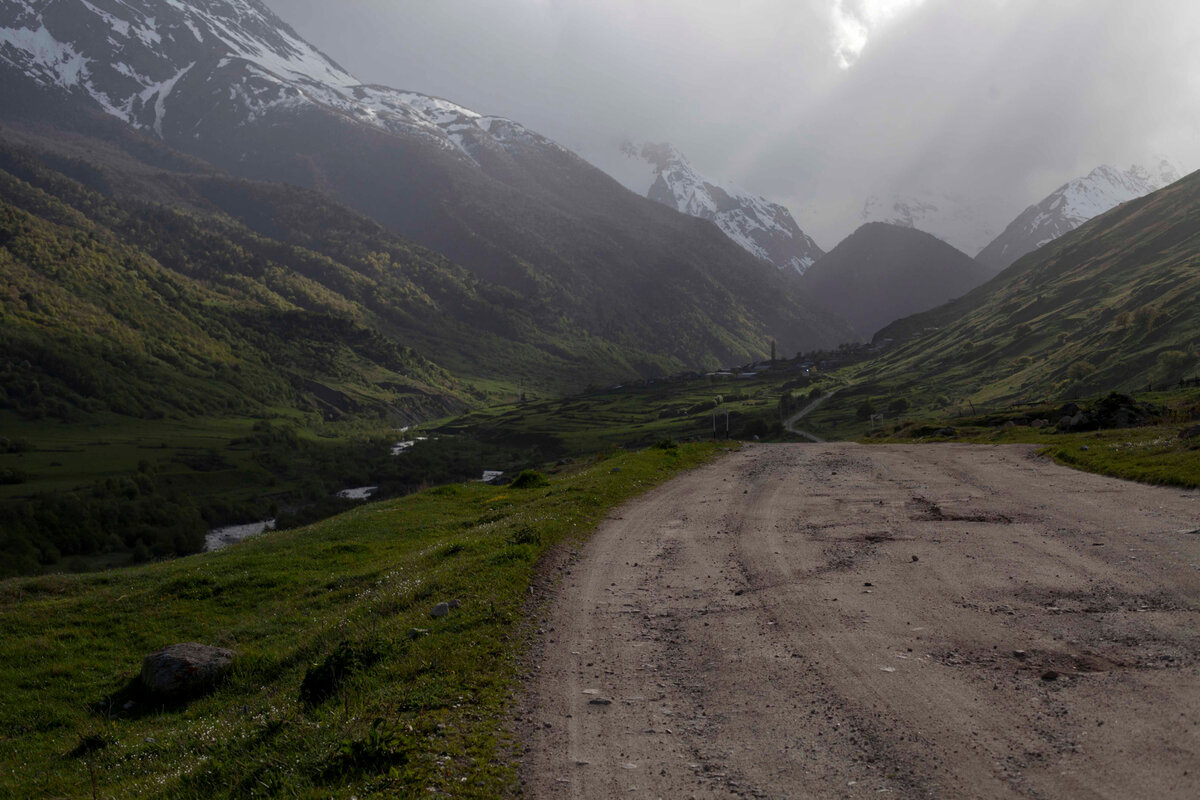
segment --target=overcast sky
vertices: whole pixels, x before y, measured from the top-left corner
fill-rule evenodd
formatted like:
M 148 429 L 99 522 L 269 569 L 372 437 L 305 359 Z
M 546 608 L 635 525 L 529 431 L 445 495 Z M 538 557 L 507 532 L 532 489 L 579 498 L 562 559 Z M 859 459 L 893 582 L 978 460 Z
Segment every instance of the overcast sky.
M 871 194 L 938 192 L 965 196 L 1000 227 L 1065 181 L 1106 162 L 1120 167 L 1162 152 L 1190 171 L 1200 165 L 1200 3 L 1188 0 L 473 0 L 265 0 L 295 29 L 362 80 L 444 97 L 480 112 L 509 117 L 560 142 L 599 165 L 614 171 L 621 140 L 670 141 L 703 172 L 783 202 L 826 250 L 857 226 L 863 199 Z

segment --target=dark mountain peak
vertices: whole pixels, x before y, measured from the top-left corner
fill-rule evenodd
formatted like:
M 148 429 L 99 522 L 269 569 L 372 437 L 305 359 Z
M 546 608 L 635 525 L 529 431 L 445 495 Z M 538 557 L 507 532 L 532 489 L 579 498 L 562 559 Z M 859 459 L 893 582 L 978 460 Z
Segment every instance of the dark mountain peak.
M 946 265 L 958 264 L 967 274 L 983 273 L 975 265 L 962 266 L 971 261 L 969 256 L 933 234 L 904 225 L 888 222 L 874 221 L 863 224 L 827 254 L 826 258 L 836 253 L 841 261 L 837 259 L 828 262 L 820 268 L 822 272 L 832 269 L 831 265 L 841 263 L 853 263 L 854 259 L 864 257 L 876 258 L 887 256 L 894 265 L 916 260 L 933 258 Z
M 949 248 L 958 251 L 954 247 L 934 235 L 910 226 L 884 221 L 870 221 L 861 225 L 846 239 L 839 243 L 839 247 L 848 243 L 863 241 L 871 241 L 885 237 L 889 237 L 900 240 L 908 239 L 925 241 L 931 239 Z
M 804 286 L 838 313 L 850 320 L 862 338 L 868 338 L 877 330 L 898 318 L 934 307 L 975 287 L 986 279 L 986 274 L 970 257 L 935 236 L 913 228 L 886 222 L 867 222 L 813 265 L 803 277 Z

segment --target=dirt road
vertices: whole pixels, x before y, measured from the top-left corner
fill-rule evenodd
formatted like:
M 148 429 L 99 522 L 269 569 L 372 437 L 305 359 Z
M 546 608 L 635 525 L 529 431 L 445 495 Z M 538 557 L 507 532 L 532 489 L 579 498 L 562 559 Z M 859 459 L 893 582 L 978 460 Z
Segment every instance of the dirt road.
M 542 625 L 540 664 L 530 688 L 523 784 L 534 798 L 878 798 L 1200 798 L 1200 492 L 1135 485 L 1060 468 L 1019 446 L 755 445 L 668 484 L 616 513 L 562 572 L 561 588 Z
M 786 419 L 783 423 L 785 430 L 813 442 L 824 444 L 825 440 L 810 432 L 796 428 L 798 422 L 824 404 L 838 391 L 834 389 L 813 400 L 800 410 Z

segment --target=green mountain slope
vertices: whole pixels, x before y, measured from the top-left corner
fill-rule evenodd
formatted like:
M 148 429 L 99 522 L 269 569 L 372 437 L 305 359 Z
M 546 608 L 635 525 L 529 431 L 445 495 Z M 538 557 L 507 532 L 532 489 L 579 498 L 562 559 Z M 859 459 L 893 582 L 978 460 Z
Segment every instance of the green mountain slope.
M 2 403 L 26 414 L 59 416 L 100 411 L 143 417 L 255 411 L 267 406 L 289 406 L 333 414 L 371 409 L 411 419 L 463 406 L 468 389 L 396 338 L 380 332 L 368 310 L 346 295 L 355 283 L 369 284 L 369 278 L 338 264 L 298 251 L 287 253 L 230 222 L 155 205 L 121 206 L 54 171 L 27 154 L 8 149 L 0 151 L 0 344 L 5 359 Z M 340 281 L 347 286 L 345 295 L 330 289 Z M 405 288 L 402 281 L 391 281 L 393 293 Z
M 1081 396 L 1115 390 L 1129 391 L 1194 375 L 1200 367 L 1195 347 L 1200 335 L 1200 172 L 1166 188 L 1121 206 L 1023 258 L 983 286 L 942 307 L 897 322 L 876 334 L 876 341 L 889 337 L 903 344 L 857 370 L 865 392 L 873 387 L 893 387 L 907 392 L 970 398 L 974 402 L 1014 401 Z
M 393 408 L 407 419 L 436 415 L 460 406 L 473 391 L 424 359 L 424 355 L 467 382 L 521 382 L 550 391 L 715 363 L 712 341 L 694 341 L 669 333 L 673 318 L 646 316 L 635 326 L 613 324 L 607 336 L 589 333 L 579 319 L 541 294 L 530 295 L 489 283 L 321 195 L 293 187 L 236 180 L 216 174 L 155 169 L 106 140 L 18 136 L 9 129 L 0 150 L 6 220 L 2 246 L 8 287 L 3 325 L 9 350 L 29 362 L 24 381 L 40 379 L 69 405 L 146 415 L 168 393 L 205 399 L 170 401 L 177 410 L 243 409 L 265 401 L 348 410 Z M 713 324 L 699 307 L 694 317 L 725 350 L 742 335 Z M 102 372 L 113 358 L 142 365 L 130 374 L 116 366 L 105 381 L 68 375 Z M 210 356 L 169 356 L 176 342 Z M 236 363 L 256 376 L 243 379 L 228 366 Z M 239 400 L 226 396 L 235 377 Z M 299 343 L 310 339 L 315 344 L 302 354 Z M 271 388 L 245 393 L 255 382 Z M 611 314 L 630 313 L 618 303 Z M 742 313 L 735 305 L 720 313 Z

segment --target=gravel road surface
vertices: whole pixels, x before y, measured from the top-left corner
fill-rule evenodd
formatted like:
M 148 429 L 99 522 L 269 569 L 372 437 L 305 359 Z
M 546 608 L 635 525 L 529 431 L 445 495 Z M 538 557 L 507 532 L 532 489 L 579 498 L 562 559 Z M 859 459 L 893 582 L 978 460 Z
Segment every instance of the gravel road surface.
M 1200 493 L 1112 480 L 1059 467 L 1022 446 L 864 446 L 841 444 L 753 445 L 671 482 L 614 513 L 580 552 L 556 567 L 559 585 L 542 622 L 538 656 L 524 715 L 523 789 L 533 798 L 1198 798 L 1200 790 Z

